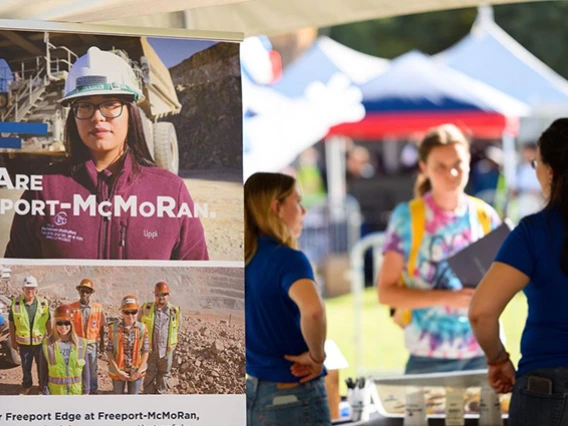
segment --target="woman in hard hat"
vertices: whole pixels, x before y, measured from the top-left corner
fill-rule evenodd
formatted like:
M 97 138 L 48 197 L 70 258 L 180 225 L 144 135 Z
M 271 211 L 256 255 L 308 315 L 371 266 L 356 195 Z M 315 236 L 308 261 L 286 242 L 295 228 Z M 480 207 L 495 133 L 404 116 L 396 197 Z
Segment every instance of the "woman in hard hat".
M 60 101 L 61 105 L 70 108 L 66 124 L 66 148 L 67 160 L 48 169 L 43 176 L 40 190 L 27 190 L 22 197 L 29 204 L 40 206 L 22 215 L 15 213 L 5 257 L 20 258 L 148 259 L 161 260 L 208 260 L 208 254 L 202 225 L 184 181 L 176 175 L 156 166 L 148 149 L 143 124 L 144 117 L 137 105 L 144 97 L 133 70 L 127 62 L 116 54 L 91 47 L 86 54 L 78 59 L 71 69 L 65 85 L 65 95 Z
M 512 393 L 509 411 L 508 426 L 565 425 L 568 421 L 568 407 L 565 402 L 568 391 L 568 310 L 565 303 L 568 298 L 568 118 L 561 118 L 553 122 L 543 133 L 538 141 L 538 148 L 532 164 L 547 203 L 539 212 L 525 217 L 511 232 L 500 248 L 493 263 L 478 287 L 471 303 L 469 317 L 473 330 L 489 361 L 488 378 L 489 384 L 499 393 Z M 499 337 L 499 318 L 512 299 L 521 291 L 525 294 L 528 307 L 528 315 L 522 314 L 522 321 L 526 319 L 521 341 L 521 358 L 516 369 L 503 342 Z
M 379 302 L 395 308 L 394 321 L 404 328 L 405 343 L 410 355 L 405 368 L 405 373 L 410 374 L 482 369 L 486 367 L 486 361 L 482 350 L 474 336 L 467 318 L 467 311 L 474 289 L 464 287 L 448 266 L 446 259 L 497 227 L 502 222 L 493 208 L 479 199 L 467 196 L 464 191 L 468 181 L 470 162 L 470 145 L 463 133 L 455 125 L 447 124 L 431 129 L 419 145 L 419 164 L 421 173 L 417 181 L 415 199 L 399 204 L 392 213 L 383 245 L 384 258 L 378 277 L 378 294 Z
M 121 309 L 122 320 L 109 324 L 108 341 L 106 351 L 109 364 L 109 376 L 113 382 L 113 394 L 124 394 L 126 387 L 127 394 L 139 394 L 143 379 L 146 373 L 149 354 L 149 345 L 148 332 L 145 325 L 137 320 L 139 308 L 138 300 L 132 294 L 122 298 Z
M 90 375 L 89 366 L 86 362 L 87 343 L 85 339 L 80 338 L 76 335 L 71 317 L 71 308 L 67 305 L 61 305 L 54 311 L 54 326 L 50 335 L 43 340 L 40 356 L 40 392 L 47 395 L 74 395 L 89 394 L 90 382 Z
M 323 377 L 326 373 L 324 366 L 325 357 L 326 317 L 323 302 L 318 293 L 311 264 L 304 254 L 296 249 L 298 239 L 302 231 L 305 210 L 301 203 L 301 197 L 294 178 L 286 175 L 274 173 L 256 173 L 247 179 L 245 186 L 245 311 L 246 320 L 247 420 L 249 426 L 290 424 L 294 425 L 325 426 L 331 424 L 328 400 Z

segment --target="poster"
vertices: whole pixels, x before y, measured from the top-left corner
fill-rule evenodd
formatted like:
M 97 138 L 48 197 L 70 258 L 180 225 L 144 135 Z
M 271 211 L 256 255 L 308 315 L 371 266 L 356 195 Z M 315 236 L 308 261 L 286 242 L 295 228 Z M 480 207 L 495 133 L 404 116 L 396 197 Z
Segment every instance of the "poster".
M 127 424 L 138 425 L 190 425 L 245 424 L 245 388 L 242 151 L 242 106 L 238 35 L 158 30 L 130 33 L 121 28 L 52 24 L 15 22 L 0 29 L 0 317 L 0 422 L 7 425 Z

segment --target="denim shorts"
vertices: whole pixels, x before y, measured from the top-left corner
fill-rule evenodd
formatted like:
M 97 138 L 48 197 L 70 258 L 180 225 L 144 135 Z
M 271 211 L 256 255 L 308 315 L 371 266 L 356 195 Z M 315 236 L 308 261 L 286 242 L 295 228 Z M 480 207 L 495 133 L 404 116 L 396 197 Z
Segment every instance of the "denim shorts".
M 247 412 L 247 426 L 289 426 L 293 425 L 318 426 L 331 426 L 331 421 L 327 395 L 323 378 L 313 380 L 307 383 L 284 389 L 279 389 L 277 383 L 261 380 L 248 376 L 246 384 Z
M 509 415 L 508 426 L 568 426 L 568 412 L 567 408 L 568 388 L 568 367 L 562 367 L 558 368 L 552 368 L 538 369 L 524 374 L 516 379 L 512 394 L 509 411 Z M 529 388 L 529 376 L 540 378 L 550 379 L 552 383 L 551 392 L 536 392 Z

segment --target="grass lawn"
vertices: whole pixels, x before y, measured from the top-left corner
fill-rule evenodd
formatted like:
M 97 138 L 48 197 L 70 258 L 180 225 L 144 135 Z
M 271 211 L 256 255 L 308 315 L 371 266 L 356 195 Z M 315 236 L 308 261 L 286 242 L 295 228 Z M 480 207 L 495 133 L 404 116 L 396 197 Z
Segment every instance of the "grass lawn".
M 390 375 L 402 373 L 408 357 L 403 340 L 403 331 L 390 320 L 388 307 L 377 304 L 376 288 L 367 288 L 363 297 L 361 346 L 362 356 L 362 366 L 365 375 Z M 356 372 L 354 367 L 356 351 L 354 344 L 354 313 L 353 296 L 350 294 L 325 300 L 328 322 L 328 338 L 334 340 L 350 364 L 348 368 L 340 371 L 341 391 L 342 396 L 346 394 L 346 387 L 343 380 L 347 377 L 355 377 Z M 527 311 L 525 294 L 519 293 L 508 306 L 502 316 L 502 322 L 507 340 L 507 348 L 511 355 L 512 360 L 516 364 L 520 358 L 519 345 Z

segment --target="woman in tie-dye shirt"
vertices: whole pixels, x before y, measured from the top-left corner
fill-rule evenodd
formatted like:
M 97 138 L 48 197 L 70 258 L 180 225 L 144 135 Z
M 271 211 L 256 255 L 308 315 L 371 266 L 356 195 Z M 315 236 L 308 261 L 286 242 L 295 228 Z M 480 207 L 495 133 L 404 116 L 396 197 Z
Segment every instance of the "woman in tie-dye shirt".
M 431 130 L 420 144 L 419 153 L 421 174 L 417 180 L 416 195 L 423 198 L 425 216 L 424 231 L 418 248 L 414 270 L 407 272 L 412 240 L 410 207 L 408 202 L 398 205 L 392 213 L 383 247 L 384 259 L 378 279 L 379 302 L 400 310 L 412 310 L 409 324 L 404 324 L 405 342 L 410 354 L 405 370 L 406 374 L 478 369 L 486 368 L 483 352 L 474 337 L 467 316 L 467 311 L 474 289 L 464 288 L 458 278 L 451 272 L 446 259 L 483 236 L 483 228 L 477 213 L 481 200 L 475 202 L 463 192 L 468 180 L 470 160 L 469 143 L 457 127 L 446 124 Z M 492 230 L 501 222 L 496 212 L 487 203 L 480 206 L 490 218 Z M 405 286 L 399 285 L 403 275 Z

